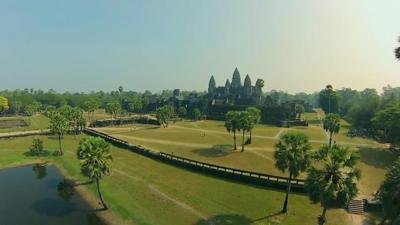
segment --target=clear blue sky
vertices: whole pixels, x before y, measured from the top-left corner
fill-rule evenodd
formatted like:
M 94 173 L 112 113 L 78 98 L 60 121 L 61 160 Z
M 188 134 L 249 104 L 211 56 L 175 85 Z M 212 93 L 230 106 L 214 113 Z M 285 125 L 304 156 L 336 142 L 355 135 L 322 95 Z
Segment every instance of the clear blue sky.
M 359 89 L 366 87 L 380 88 L 385 85 L 400 86 L 400 62 L 396 62 L 393 52 L 400 34 L 400 0 L 388 1 L 365 0 L 355 1 L 344 0 L 326 1 L 266 1 L 205 0 L 191 1 L 143 1 L 21 0 L 1 0 L 0 5 L 0 89 L 29 88 L 53 89 L 61 91 L 113 90 L 122 84 L 126 90 L 145 90 L 158 91 L 165 89 L 206 90 L 210 74 L 214 75 L 218 84 L 223 85 L 226 78 L 231 78 L 233 70 L 237 66 L 243 77 L 249 72 L 255 83 L 256 78 L 264 78 L 266 86 L 265 90 L 278 89 L 292 92 L 320 90 L 327 82 L 337 88 L 348 87 Z

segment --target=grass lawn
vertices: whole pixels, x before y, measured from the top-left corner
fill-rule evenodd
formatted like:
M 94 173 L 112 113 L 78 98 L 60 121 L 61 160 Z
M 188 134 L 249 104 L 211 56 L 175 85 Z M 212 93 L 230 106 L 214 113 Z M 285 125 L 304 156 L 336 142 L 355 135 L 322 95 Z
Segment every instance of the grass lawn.
M 291 130 L 303 132 L 309 136 L 312 142 L 312 146 L 313 150 L 318 149 L 323 143 L 327 143 L 327 137 L 324 130 L 318 124 L 307 127 L 298 127 L 284 128 L 262 125 L 258 125 L 253 132 L 253 144 L 245 146 L 245 152 L 240 152 L 241 134 L 238 134 L 238 151 L 232 149 L 233 140 L 232 135 L 226 131 L 221 121 L 183 121 L 174 123 L 167 128 L 162 128 L 152 125 L 145 125 L 139 124 L 113 127 L 97 128 L 101 131 L 111 134 L 116 137 L 126 140 L 132 144 L 139 145 L 155 150 L 169 153 L 205 162 L 213 163 L 219 165 L 254 171 L 276 175 L 285 176 L 282 172 L 276 169 L 274 165 L 274 146 L 277 142 L 278 135 Z M 333 138 L 340 143 L 348 145 L 354 150 L 360 152 L 361 159 L 358 165 L 361 169 L 363 173 L 359 186 L 360 190 L 360 196 L 371 196 L 377 189 L 384 178 L 386 172 L 386 168 L 391 165 L 393 157 L 390 152 L 381 145 L 379 145 L 372 140 L 361 138 L 349 138 L 345 134 L 344 130 Z M 308 117 L 316 117 L 316 113 L 312 114 L 309 112 Z M 348 124 L 344 124 L 343 130 L 347 129 Z M 300 178 L 305 178 L 306 174 L 302 174 Z
M 285 193 L 277 190 L 254 187 L 227 181 L 195 173 L 158 162 L 119 148 L 113 147 L 112 152 L 114 159 L 112 174 L 104 179 L 101 184 L 107 201 L 111 208 L 107 211 L 98 213 L 112 215 L 123 220 L 115 219 L 114 224 L 124 224 L 197 225 L 214 223 L 243 225 L 286 224 L 290 225 L 305 224 L 316 224 L 316 218 L 321 212 L 319 205 L 310 203 L 306 195 L 292 194 L 290 198 L 288 215 L 275 215 L 281 208 Z M 65 155 L 61 157 L 53 157 L 37 158 L 24 155 L 31 144 L 33 137 L 26 137 L 6 139 L 0 139 L 0 167 L 14 166 L 40 160 L 45 161 L 51 161 L 74 178 L 85 180 L 80 174 L 76 155 L 77 143 L 85 136 L 66 136 L 63 142 Z M 328 224 L 336 225 L 347 224 L 348 216 L 343 209 L 328 210 Z M 40 136 L 44 140 L 45 150 L 54 151 L 58 149 L 57 141 L 54 137 Z M 94 188 L 91 184 L 86 186 L 92 198 L 96 198 Z
M 10 124 L 12 126 L 0 126 L 0 132 L 6 132 L 25 131 L 34 130 L 47 129 L 49 126 L 49 119 L 43 115 L 39 114 L 35 114 L 37 115 L 29 116 L 22 116 L 4 117 L 0 117 L 0 125 L 6 123 Z

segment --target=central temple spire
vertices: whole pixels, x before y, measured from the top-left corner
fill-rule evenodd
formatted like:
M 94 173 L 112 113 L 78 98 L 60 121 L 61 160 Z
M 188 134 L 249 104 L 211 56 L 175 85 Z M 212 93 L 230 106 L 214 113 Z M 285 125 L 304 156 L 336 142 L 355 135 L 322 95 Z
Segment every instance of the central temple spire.
M 231 89 L 238 89 L 242 87 L 242 84 L 240 74 L 237 68 L 236 67 L 233 73 L 231 87 Z

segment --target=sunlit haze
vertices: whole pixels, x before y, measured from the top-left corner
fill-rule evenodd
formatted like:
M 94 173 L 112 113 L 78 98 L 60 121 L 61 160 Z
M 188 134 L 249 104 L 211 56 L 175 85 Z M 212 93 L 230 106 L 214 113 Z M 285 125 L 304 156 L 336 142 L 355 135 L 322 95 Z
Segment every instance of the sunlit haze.
M 380 89 L 388 84 L 400 87 L 400 63 L 395 60 L 394 53 L 399 35 L 400 1 L 377 1 L 373 0 L 347 1 L 186 1 L 33 1 L 5 1 L 0 2 L 0 89 L 31 88 L 47 90 L 51 88 L 62 91 L 114 90 L 121 84 L 126 90 L 145 91 L 143 90 L 160 91 L 164 89 L 207 90 L 209 77 L 214 74 L 217 85 L 224 85 L 225 80 L 232 77 L 233 69 L 237 66 L 243 79 L 246 74 L 251 74 L 253 84 L 258 77 L 265 80 L 265 90 L 277 89 L 294 93 L 320 91 L 328 82 L 336 88 L 347 87 L 358 89 L 369 87 Z

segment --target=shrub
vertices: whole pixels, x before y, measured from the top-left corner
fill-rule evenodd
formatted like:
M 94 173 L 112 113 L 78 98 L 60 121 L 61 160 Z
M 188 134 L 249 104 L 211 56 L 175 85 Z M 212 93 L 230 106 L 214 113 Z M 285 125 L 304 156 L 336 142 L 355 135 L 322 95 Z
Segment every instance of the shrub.
M 32 155 L 40 155 L 43 151 L 43 142 L 42 140 L 38 138 L 34 138 L 32 142 L 32 147 L 31 145 L 30 151 Z

